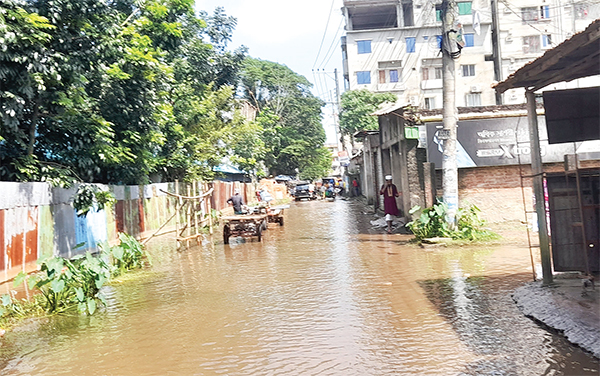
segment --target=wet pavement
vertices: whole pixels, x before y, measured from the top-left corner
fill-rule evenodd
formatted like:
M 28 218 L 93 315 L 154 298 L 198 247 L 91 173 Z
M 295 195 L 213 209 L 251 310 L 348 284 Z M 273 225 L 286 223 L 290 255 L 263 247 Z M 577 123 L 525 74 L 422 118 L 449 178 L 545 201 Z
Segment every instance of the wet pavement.
M 92 317 L 58 317 L 30 323 L 6 334 L 0 347 L 1 375 L 598 375 L 599 362 L 588 353 L 525 317 L 511 298 L 513 291 L 533 278 L 528 247 L 514 245 L 424 249 L 408 243 L 409 236 L 385 234 L 368 226 L 372 218 L 359 201 L 297 202 L 285 213 L 285 226 L 271 225 L 261 241 L 232 238 L 230 245 L 223 245 L 219 236 L 201 246 L 178 252 L 170 238 L 150 241 L 153 268 L 105 290 L 110 305 Z

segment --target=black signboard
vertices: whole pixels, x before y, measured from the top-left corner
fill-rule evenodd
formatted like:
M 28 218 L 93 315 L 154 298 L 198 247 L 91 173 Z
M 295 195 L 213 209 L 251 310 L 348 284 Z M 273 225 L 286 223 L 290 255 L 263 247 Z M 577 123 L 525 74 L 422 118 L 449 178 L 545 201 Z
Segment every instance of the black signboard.
M 519 117 L 508 117 L 459 121 L 457 132 L 457 163 L 459 168 L 483 166 L 512 165 L 521 163 L 526 164 L 531 163 L 528 121 L 526 116 Z M 600 158 L 600 141 L 590 141 L 574 143 L 548 145 L 546 133 L 545 120 L 543 116 L 538 116 L 538 121 L 540 132 L 540 145 L 543 163 L 558 162 L 563 162 L 565 154 L 579 153 L 580 159 L 595 159 Z M 441 169 L 444 139 L 443 131 L 441 122 L 426 124 L 427 137 L 428 161 L 435 163 L 436 167 Z

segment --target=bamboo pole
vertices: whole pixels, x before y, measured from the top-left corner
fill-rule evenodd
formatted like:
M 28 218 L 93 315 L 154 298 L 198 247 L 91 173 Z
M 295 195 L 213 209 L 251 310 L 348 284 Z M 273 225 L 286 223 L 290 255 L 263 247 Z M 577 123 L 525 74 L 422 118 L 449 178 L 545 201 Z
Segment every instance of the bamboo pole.
M 212 211 L 211 205 L 211 201 L 210 196 L 209 198 L 206 202 L 209 226 L 209 232 L 212 236 L 213 232 Z M 208 192 L 212 195 L 212 194 L 214 190 L 212 187 Z
M 199 199 L 194 199 L 193 204 L 193 214 L 195 230 L 194 233 L 196 236 L 197 245 L 200 245 L 199 239 L 198 216 L 199 203 Z M 194 180 L 193 185 L 193 196 L 196 196 L 198 182 Z
M 177 198 L 175 212 L 176 210 L 176 234 L 177 248 L 181 247 L 180 246 L 179 237 L 180 213 L 179 214 L 180 207 L 179 188 L 179 184 L 178 180 L 175 180 L 175 193 Z
M 188 199 L 188 203 L 186 213 L 186 222 L 190 223 L 187 227 L 189 228 L 189 234 L 193 233 L 192 232 L 191 227 L 191 221 L 192 211 L 193 209 L 191 203 L 194 201 Z M 187 236 L 186 239 L 186 247 L 188 248 L 190 247 L 190 243 L 189 236 Z M 187 192 L 188 196 L 191 196 L 191 188 L 189 184 L 187 186 Z
M 171 217 L 160 226 L 159 229 L 157 229 L 155 233 L 154 233 L 149 237 L 143 240 L 141 244 L 144 245 L 151 239 L 156 236 L 160 236 L 159 232 L 177 215 L 177 210 L 175 213 L 171 215 Z M 174 231 L 170 231 L 168 232 L 172 232 Z

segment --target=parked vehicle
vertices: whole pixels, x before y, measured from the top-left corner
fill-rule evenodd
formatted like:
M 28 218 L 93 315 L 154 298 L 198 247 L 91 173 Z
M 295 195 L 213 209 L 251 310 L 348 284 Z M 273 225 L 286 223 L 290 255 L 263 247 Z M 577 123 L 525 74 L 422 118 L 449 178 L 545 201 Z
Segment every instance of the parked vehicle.
M 308 182 L 302 182 L 301 184 L 297 184 L 294 191 L 294 196 L 296 201 L 299 201 L 303 199 L 313 200 L 317 199 L 317 195 L 314 189 L 314 185 Z

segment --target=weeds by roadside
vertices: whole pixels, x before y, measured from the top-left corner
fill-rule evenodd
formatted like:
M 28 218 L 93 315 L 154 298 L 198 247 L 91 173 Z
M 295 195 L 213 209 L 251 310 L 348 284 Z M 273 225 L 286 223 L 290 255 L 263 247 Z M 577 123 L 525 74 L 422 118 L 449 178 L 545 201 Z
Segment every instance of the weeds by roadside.
M 488 241 L 498 239 L 499 235 L 484 227 L 486 222 L 479 217 L 480 209 L 474 205 L 464 208 L 459 209 L 456 216 L 456 228 L 451 228 L 446 219 L 448 208 L 444 202 L 439 202 L 431 207 L 423 209 L 417 205 L 410 210 L 410 214 L 421 212 L 417 218 L 405 225 L 414 233 L 416 240 L 420 242 L 428 238 L 448 238 L 459 242 Z
M 100 293 L 100 289 L 113 278 L 133 269 L 141 268 L 149 261 L 142 245 L 133 237 L 124 233 L 119 233 L 119 245 L 111 247 L 106 243 L 100 245 L 100 253 L 95 256 L 88 252 L 84 255 L 80 255 L 70 260 L 60 257 L 53 257 L 40 261 L 40 272 L 30 275 L 20 272 L 12 283 L 16 287 L 25 282 L 33 293 L 31 299 L 18 299 L 14 296 L 7 294 L 0 297 L 0 327 L 4 328 L 9 327 L 24 318 L 46 316 L 57 314 L 72 313 L 94 314 L 100 304 L 106 305 L 104 298 Z

